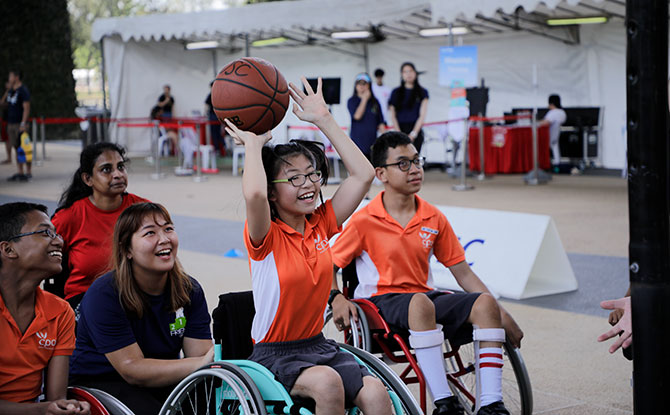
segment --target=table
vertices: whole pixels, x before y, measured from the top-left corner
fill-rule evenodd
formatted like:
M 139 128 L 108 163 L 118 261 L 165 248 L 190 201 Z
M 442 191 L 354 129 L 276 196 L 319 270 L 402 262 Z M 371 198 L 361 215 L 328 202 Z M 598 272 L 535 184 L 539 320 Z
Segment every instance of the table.
M 526 173 L 533 169 L 532 130 L 531 126 L 485 126 L 484 131 L 484 147 L 485 173 L 489 174 L 502 173 Z M 550 161 L 549 130 L 548 126 L 539 126 L 538 131 L 538 168 L 543 169 L 549 169 L 551 165 Z M 479 154 L 479 128 L 474 126 L 469 129 L 469 156 L 470 170 L 475 171 L 480 171 Z

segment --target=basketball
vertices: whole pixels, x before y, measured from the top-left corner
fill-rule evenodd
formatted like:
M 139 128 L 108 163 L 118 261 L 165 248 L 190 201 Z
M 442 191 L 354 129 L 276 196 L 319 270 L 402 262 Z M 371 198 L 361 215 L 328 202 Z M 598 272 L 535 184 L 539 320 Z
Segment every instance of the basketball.
M 282 120 L 288 108 L 290 95 L 287 82 L 274 65 L 264 59 L 249 57 L 245 57 L 229 63 L 218 74 L 212 86 L 211 95 L 213 109 L 221 123 L 227 118 L 240 129 L 258 134 L 262 134 L 276 127 Z

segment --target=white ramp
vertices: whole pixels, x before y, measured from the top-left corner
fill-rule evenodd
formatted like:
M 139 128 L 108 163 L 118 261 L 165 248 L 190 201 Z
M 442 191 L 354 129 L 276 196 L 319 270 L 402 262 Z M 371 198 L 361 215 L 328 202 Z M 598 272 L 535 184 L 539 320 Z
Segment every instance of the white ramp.
M 437 206 L 447 217 L 465 249 L 466 259 L 474 271 L 494 294 L 511 299 L 522 299 L 577 290 L 577 281 L 551 216 L 490 210 Z M 431 269 L 436 287 L 440 288 L 461 290 L 449 270 L 431 257 Z

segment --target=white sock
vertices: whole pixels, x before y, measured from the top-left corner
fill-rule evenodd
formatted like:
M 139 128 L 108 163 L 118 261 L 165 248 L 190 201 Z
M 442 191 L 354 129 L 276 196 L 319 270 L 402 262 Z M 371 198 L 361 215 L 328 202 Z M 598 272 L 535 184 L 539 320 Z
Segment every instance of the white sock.
M 479 352 L 480 364 L 481 394 L 481 406 L 485 406 L 498 401 L 502 401 L 502 375 L 503 359 L 501 347 L 490 347 L 486 348 L 480 348 Z
M 414 347 L 416 358 L 424 376 L 434 401 L 452 396 L 452 393 L 449 387 L 446 375 L 442 346 L 442 342 L 438 345 L 418 348 Z M 426 331 L 416 331 L 410 330 L 410 334 L 418 338 L 429 336 L 442 335 L 441 329 L 435 329 Z

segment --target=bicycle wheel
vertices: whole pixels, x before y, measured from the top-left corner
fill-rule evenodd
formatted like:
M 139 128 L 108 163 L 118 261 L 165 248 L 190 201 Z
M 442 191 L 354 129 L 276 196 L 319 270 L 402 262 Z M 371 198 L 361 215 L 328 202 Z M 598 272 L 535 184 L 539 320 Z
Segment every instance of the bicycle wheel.
M 351 353 L 359 359 L 375 377 L 379 378 L 390 391 L 391 398 L 394 404 L 394 408 L 400 406 L 399 410 L 395 411 L 396 415 L 404 414 L 409 415 L 422 415 L 423 413 L 413 396 L 405 384 L 400 379 L 396 373 L 380 360 L 376 357 L 368 352 L 346 344 L 339 344 L 341 348 Z
M 359 318 L 357 322 L 352 318 L 350 321 L 351 329 L 345 332 L 339 332 L 332 321 L 332 308 L 328 307 L 326 313 L 324 320 L 324 325 L 322 332 L 326 338 L 345 343 L 366 351 L 371 351 L 371 343 L 369 326 L 365 315 L 360 307 L 356 304 Z
M 179 383 L 170 395 L 160 411 L 159 415 L 213 415 L 217 414 L 244 415 L 267 415 L 266 409 L 261 396 L 250 377 L 240 369 L 224 362 L 215 362 L 193 373 Z
M 529 377 L 520 351 L 507 343 L 503 343 L 503 367 L 502 382 L 503 402 L 511 415 L 531 415 L 533 406 L 532 391 Z M 466 372 L 458 375 L 459 365 L 455 357 L 446 360 L 447 370 L 453 377 L 449 378 L 449 384 L 453 392 L 459 399 L 468 414 L 474 413 L 476 390 L 474 342 L 459 346 L 458 355 Z

